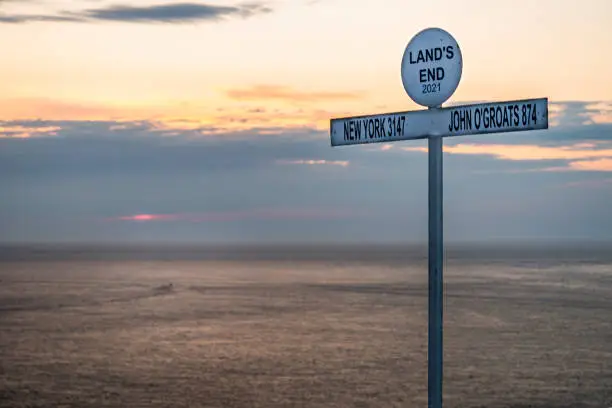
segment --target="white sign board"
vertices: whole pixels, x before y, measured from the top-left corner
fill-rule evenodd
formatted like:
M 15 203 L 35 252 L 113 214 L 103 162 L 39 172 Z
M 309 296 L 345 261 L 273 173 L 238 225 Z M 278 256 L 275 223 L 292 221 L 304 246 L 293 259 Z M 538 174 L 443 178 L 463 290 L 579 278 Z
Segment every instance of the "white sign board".
M 535 99 L 463 105 L 437 109 L 433 109 L 331 119 L 330 123 L 331 145 L 335 146 L 387 142 L 428 138 L 428 136 L 455 136 L 546 129 L 548 128 L 548 98 Z
M 401 77 L 404 88 L 412 100 L 420 105 L 428 107 L 439 107 L 454 93 L 458 86 L 462 73 L 462 54 L 457 42 L 448 32 L 438 28 L 428 28 L 416 34 L 407 45 L 401 63 Z

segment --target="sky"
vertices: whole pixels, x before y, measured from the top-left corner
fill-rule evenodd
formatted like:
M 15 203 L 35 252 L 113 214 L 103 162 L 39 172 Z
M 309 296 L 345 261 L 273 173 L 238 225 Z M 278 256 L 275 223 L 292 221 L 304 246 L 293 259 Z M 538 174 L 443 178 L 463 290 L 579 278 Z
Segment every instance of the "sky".
M 446 241 L 557 240 L 612 240 L 612 53 L 608 52 L 612 34 L 612 3 L 608 0 L 516 0 L 512 2 L 431 0 L 427 2 L 322 0 L 269 1 L 265 2 L 130 0 L 0 0 L 0 44 L 4 52 L 0 72 L 0 243 L 149 242 L 174 243 L 224 243 L 427 242 L 427 141 L 330 147 L 329 122 L 331 118 L 421 109 L 406 95 L 401 82 L 400 65 L 404 49 L 414 34 L 428 27 L 439 27 L 451 33 L 460 45 L 464 70 L 459 86 L 446 105 L 549 97 L 549 130 L 457 137 L 444 139 L 444 235 Z

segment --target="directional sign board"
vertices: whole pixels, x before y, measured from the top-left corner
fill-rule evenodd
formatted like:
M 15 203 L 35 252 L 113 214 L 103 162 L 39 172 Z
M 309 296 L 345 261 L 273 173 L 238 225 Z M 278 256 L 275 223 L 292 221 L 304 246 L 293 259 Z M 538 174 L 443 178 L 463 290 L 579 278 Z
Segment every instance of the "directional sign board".
M 447 31 L 437 28 L 428 28 L 416 34 L 406 47 L 401 64 L 401 77 L 404 88 L 413 101 L 421 105 L 429 107 L 438 107 L 454 93 L 460 81 L 462 70 L 462 54 L 457 42 Z
M 420 110 L 373 115 L 331 119 L 330 123 L 331 145 L 336 146 L 421 139 L 431 136 L 457 136 L 479 134 L 535 130 L 548 128 L 548 98 L 543 98 L 535 99 L 463 105 L 437 109 Z

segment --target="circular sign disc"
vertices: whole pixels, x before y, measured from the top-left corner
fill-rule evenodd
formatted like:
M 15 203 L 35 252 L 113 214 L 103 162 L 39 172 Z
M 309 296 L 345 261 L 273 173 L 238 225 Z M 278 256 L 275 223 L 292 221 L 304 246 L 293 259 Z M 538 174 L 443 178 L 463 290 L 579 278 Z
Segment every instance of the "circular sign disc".
M 412 100 L 420 105 L 428 107 L 438 107 L 452 96 L 459 84 L 462 72 L 462 55 L 458 43 L 448 32 L 438 28 L 428 28 L 416 34 L 408 44 L 404 52 L 401 65 L 401 77 L 404 88 Z

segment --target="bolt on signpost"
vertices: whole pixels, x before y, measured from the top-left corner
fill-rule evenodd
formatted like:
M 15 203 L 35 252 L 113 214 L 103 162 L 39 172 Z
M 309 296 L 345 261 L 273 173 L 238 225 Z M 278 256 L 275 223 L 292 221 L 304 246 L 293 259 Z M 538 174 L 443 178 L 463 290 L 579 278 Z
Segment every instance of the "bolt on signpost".
M 443 108 L 442 104 L 452 96 L 460 82 L 463 66 L 462 54 L 458 44 L 448 32 L 438 28 L 428 28 L 417 33 L 406 46 L 401 64 L 401 78 L 405 91 L 414 102 L 429 109 L 331 119 L 330 124 L 331 146 L 338 146 L 422 139 L 428 138 L 429 215 L 428 286 L 428 407 L 442 408 L 443 356 L 443 195 L 442 137 L 548 129 L 548 98 L 531 99 L 463 105 Z

